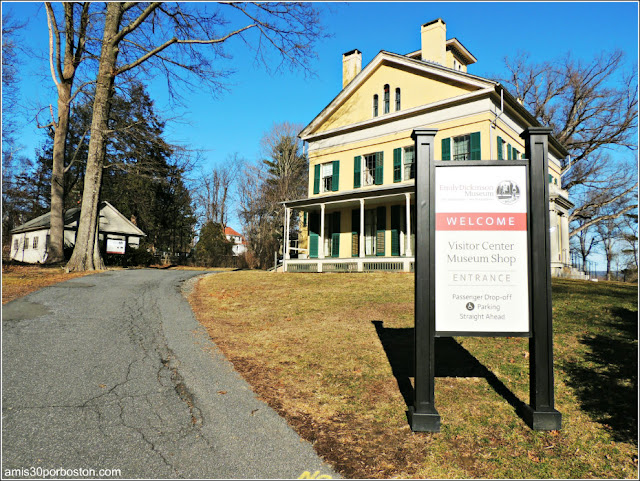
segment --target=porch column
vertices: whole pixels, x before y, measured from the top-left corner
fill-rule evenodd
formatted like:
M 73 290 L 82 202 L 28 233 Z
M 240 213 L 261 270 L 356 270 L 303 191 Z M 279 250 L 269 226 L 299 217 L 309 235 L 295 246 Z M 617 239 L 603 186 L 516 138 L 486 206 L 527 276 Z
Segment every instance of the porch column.
M 364 227 L 364 204 L 365 202 L 363 198 L 360 201 L 360 221 L 359 244 L 359 257 L 365 257 L 365 250 Z
M 569 240 L 569 226 L 568 219 L 567 215 L 563 213 L 560 217 L 560 234 L 561 232 L 560 240 L 560 244 L 559 248 L 563 256 L 567 257 L 567 263 L 570 264 L 569 251 L 570 253 Z
M 283 259 L 290 259 L 290 240 L 289 238 L 290 222 L 291 208 L 285 208 L 285 246 L 283 254 Z
M 318 253 L 318 259 L 324 259 L 325 255 L 324 250 L 324 243 L 325 221 L 325 204 L 321 204 L 321 215 L 319 244 Z
M 552 262 L 562 260 L 562 247 L 558 241 L 560 236 L 558 231 L 560 227 L 558 220 L 558 214 L 554 207 L 552 203 L 552 209 L 549 213 L 550 221 L 550 244 L 551 249 L 550 254 Z
M 405 193 L 406 203 L 406 220 L 405 224 L 406 228 L 405 239 L 405 256 L 410 257 L 413 255 L 411 248 L 411 230 L 410 207 L 410 193 Z

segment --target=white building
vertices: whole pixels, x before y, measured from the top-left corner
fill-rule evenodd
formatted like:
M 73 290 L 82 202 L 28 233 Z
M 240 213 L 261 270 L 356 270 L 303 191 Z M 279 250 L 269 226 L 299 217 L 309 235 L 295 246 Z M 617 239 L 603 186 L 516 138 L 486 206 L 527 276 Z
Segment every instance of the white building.
M 238 256 L 246 252 L 247 248 L 247 243 L 245 238 L 239 233 L 233 229 L 229 227 L 225 227 L 224 233 L 227 240 L 233 243 L 232 252 L 234 256 Z
M 50 213 L 46 213 L 13 229 L 12 234 L 11 251 L 10 258 L 19 262 L 32 263 L 44 263 L 48 257 L 50 232 Z M 108 202 L 104 201 L 100 205 L 99 224 L 99 242 L 106 242 L 109 249 L 115 253 L 124 253 L 127 247 L 138 248 L 141 238 L 147 235 L 131 222 Z M 74 246 L 75 242 L 78 222 L 80 215 L 80 207 L 75 207 L 66 211 L 64 221 L 64 247 Z

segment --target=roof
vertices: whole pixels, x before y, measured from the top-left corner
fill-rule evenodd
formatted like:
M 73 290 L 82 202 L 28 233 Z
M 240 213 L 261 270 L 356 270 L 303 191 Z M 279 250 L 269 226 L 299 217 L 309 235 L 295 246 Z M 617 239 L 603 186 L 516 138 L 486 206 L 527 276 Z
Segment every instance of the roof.
M 101 232 L 139 236 L 145 236 L 147 235 L 131 222 L 121 213 L 107 201 L 102 201 L 100 205 L 100 210 L 99 229 Z M 10 233 L 17 233 L 28 232 L 50 228 L 50 212 L 46 213 L 12 229 Z M 70 230 L 76 230 L 80 216 L 81 207 L 74 207 L 67 210 L 64 215 L 64 228 Z
M 225 235 L 229 235 L 238 236 L 242 237 L 242 235 L 230 227 L 225 227 L 224 232 Z
M 398 112 L 393 114 L 366 120 L 361 125 L 347 126 L 317 134 L 312 133 L 320 125 L 346 101 L 352 93 L 362 85 L 378 66 L 382 63 L 414 68 L 414 69 L 476 87 L 478 91 L 474 94 L 469 94 L 469 98 L 478 95 L 485 95 L 490 92 L 499 99 L 500 92 L 504 91 L 504 99 L 507 104 L 533 126 L 541 126 L 540 122 L 508 92 L 506 88 L 498 82 L 437 64 L 432 62 L 410 57 L 419 51 L 404 55 L 389 52 L 382 50 L 359 72 L 353 80 L 334 97 L 331 101 L 299 134 L 300 139 L 308 141 L 317 136 L 324 136 L 336 134 L 340 131 L 354 127 L 363 127 L 383 122 L 391 121 L 398 115 L 408 115 L 409 111 Z M 549 136 L 549 144 L 562 155 L 568 155 L 567 151 L 554 136 Z M 456 39 L 451 39 L 456 46 L 462 46 Z M 452 99 L 451 102 L 457 102 L 461 99 Z M 414 110 L 419 111 L 420 107 Z

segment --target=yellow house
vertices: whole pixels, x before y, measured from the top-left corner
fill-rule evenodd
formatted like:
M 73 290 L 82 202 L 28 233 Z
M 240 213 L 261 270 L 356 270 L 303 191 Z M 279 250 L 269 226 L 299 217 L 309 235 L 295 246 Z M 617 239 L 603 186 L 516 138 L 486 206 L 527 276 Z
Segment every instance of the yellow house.
M 284 270 L 291 272 L 363 271 L 380 270 L 413 270 L 416 217 L 414 203 L 415 177 L 415 152 L 411 134 L 414 129 L 437 129 L 435 158 L 454 161 L 522 158 L 525 145 L 520 135 L 527 126 L 540 126 L 539 122 L 497 82 L 469 74 L 467 68 L 477 60 L 458 39 L 446 39 L 446 24 L 441 18 L 421 26 L 421 49 L 404 55 L 380 51 L 363 70 L 360 51 L 354 50 L 343 54 L 343 89 L 298 135 L 308 144 L 309 168 L 308 198 L 285 202 L 285 229 Z M 561 161 L 569 152 L 553 138 L 549 138 L 549 164 L 552 271 L 557 275 L 569 250 L 567 213 L 572 206 L 566 191 L 560 188 Z M 301 212 L 300 234 L 294 243 L 289 236 L 292 209 Z

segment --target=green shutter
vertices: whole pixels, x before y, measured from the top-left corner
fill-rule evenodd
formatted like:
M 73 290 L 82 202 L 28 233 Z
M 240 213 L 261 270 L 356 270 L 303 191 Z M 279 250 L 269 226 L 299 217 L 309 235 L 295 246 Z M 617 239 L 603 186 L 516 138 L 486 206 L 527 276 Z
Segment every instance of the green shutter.
M 548 174 L 548 178 L 549 178 L 548 182 L 551 183 L 553 182 L 553 178 L 552 174 Z
M 338 161 L 333 161 L 332 184 L 332 191 L 335 191 L 334 192 L 339 190 L 339 166 L 340 162 Z
M 516 160 L 519 158 L 519 151 L 514 148 L 513 151 L 513 159 Z
M 360 188 L 361 186 L 361 156 L 355 156 L 354 159 L 354 188 Z
M 303 217 L 303 227 L 307 227 L 308 217 L 308 213 L 305 211 L 304 210 Z
M 480 132 L 475 132 L 470 134 L 470 160 L 481 160 L 481 143 Z
M 359 241 L 360 219 L 360 210 L 361 209 L 357 208 L 352 210 L 352 217 L 351 221 L 352 229 L 352 257 L 359 257 Z
M 442 160 L 451 160 L 451 138 L 444 138 L 446 139 L 442 139 Z
M 340 233 L 340 211 L 332 213 L 331 220 L 332 224 L 331 229 L 331 257 L 339 258 Z
M 400 256 L 400 240 L 399 236 L 400 230 L 402 211 L 403 206 L 399 205 L 395 205 L 391 207 L 391 256 Z
M 314 182 L 313 193 L 315 194 L 319 194 L 320 190 L 320 164 L 316 164 L 314 167 Z
M 319 229 L 319 214 L 312 212 L 309 216 L 309 258 L 318 258 L 318 251 L 319 237 L 318 233 Z
M 385 256 L 385 241 L 386 219 L 386 206 L 381 206 L 377 208 L 376 217 L 376 256 Z
M 499 160 L 503 160 L 503 141 L 501 137 L 499 135 L 497 138 L 497 159 Z
M 375 177 L 374 181 L 375 185 L 383 185 L 383 152 L 377 152 L 375 155 Z
M 510 144 L 507 144 L 507 156 L 508 154 L 507 160 L 512 160 L 512 148 Z
M 397 148 L 393 150 L 393 164 L 394 182 L 400 182 L 402 179 L 402 148 Z

